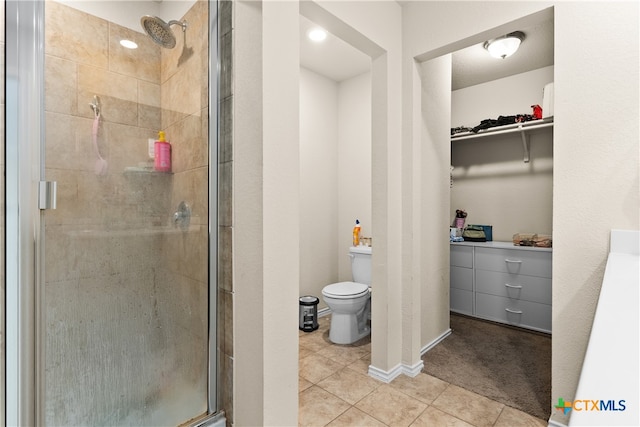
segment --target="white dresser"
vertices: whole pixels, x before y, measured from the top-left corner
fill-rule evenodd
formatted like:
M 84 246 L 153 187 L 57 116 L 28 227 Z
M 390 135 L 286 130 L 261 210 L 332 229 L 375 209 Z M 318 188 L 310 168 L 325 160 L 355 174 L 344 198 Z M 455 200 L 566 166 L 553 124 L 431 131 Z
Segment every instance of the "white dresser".
M 552 261 L 552 250 L 548 248 L 523 247 L 515 246 L 510 242 L 461 242 L 451 243 L 450 270 L 450 305 L 451 311 L 548 333 L 551 333 L 551 318 L 552 288 L 551 283 Z

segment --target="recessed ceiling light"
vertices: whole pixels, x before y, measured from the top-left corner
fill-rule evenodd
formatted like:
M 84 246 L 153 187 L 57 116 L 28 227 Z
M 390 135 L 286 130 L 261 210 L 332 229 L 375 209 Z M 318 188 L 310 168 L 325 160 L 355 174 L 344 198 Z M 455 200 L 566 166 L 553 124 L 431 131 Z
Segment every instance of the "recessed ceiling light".
M 139 46 L 136 43 L 130 40 L 129 40 L 124 39 L 120 41 L 120 44 L 124 47 L 130 49 L 135 49 Z
M 308 32 L 308 36 L 312 41 L 319 42 L 325 40 L 327 36 L 327 32 L 325 30 L 320 28 L 316 28 Z

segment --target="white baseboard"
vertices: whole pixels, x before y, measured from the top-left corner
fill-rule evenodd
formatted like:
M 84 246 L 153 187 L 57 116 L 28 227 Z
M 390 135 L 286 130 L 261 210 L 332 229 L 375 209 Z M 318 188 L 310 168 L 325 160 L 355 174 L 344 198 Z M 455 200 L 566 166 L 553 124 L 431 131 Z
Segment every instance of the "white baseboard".
M 389 371 L 384 371 L 371 365 L 369 366 L 368 375 L 376 379 L 386 383 L 389 383 L 402 374 L 406 375 L 410 377 L 415 377 L 421 372 L 424 365 L 422 360 L 421 360 L 413 365 L 401 364 L 397 365 Z
M 331 310 L 329 307 L 325 307 L 325 308 L 318 310 L 317 315 L 318 313 L 318 317 L 322 317 L 331 314 Z
M 452 330 L 451 329 L 447 329 L 447 330 L 435 339 L 429 343 L 424 346 L 421 350 L 421 356 L 425 356 L 423 355 L 430 350 L 451 334 Z
M 368 371 L 368 375 L 376 379 L 386 383 L 389 383 L 403 373 L 403 368 L 400 363 L 393 368 L 389 371 L 384 371 L 371 365 L 369 367 Z
M 420 361 L 416 363 L 413 365 L 409 365 L 403 364 L 402 367 L 402 373 L 412 378 L 417 376 L 422 370 L 424 366 L 424 363 L 421 359 Z

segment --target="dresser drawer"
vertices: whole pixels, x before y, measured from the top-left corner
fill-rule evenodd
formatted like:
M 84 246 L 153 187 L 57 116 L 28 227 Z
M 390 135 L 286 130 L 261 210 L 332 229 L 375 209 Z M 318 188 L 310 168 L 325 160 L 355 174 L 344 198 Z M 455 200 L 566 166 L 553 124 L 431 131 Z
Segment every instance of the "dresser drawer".
M 493 271 L 479 270 L 475 270 L 475 288 L 477 292 L 514 299 L 518 299 L 545 304 L 552 304 L 552 283 L 550 278 L 504 273 Z M 453 278 L 453 272 L 451 277 Z
M 473 269 L 469 268 L 460 267 L 452 266 L 450 269 L 450 286 L 453 288 L 472 291 L 473 289 Z
M 475 315 L 478 317 L 546 332 L 551 332 L 551 305 L 521 300 L 515 300 L 508 298 L 480 293 L 475 293 Z
M 453 266 L 472 268 L 473 266 L 473 246 L 464 246 L 450 245 L 450 265 Z
M 473 315 L 473 293 L 474 292 L 452 288 L 450 290 L 450 310 L 456 312 L 469 315 Z
M 477 247 L 475 250 L 475 268 L 478 270 L 484 270 L 501 272 L 513 274 L 519 274 L 542 277 L 551 278 L 552 265 L 551 260 L 551 252 L 543 251 L 538 252 L 534 250 L 500 249 L 483 248 Z

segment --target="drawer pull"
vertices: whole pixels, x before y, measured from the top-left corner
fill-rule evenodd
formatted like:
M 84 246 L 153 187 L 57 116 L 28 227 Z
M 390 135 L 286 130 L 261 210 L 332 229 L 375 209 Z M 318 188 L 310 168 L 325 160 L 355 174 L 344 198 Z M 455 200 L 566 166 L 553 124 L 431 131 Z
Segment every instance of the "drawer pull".
M 516 260 L 508 259 L 509 258 L 505 259 L 505 262 L 508 263 L 516 263 L 521 264 L 522 262 L 522 260 Z
M 522 289 L 522 286 L 520 285 L 515 285 L 505 284 L 505 287 L 509 288 L 518 289 Z
M 510 313 L 517 314 L 521 314 L 524 313 L 520 310 L 512 310 L 508 308 L 505 308 L 505 312 L 506 311 Z

